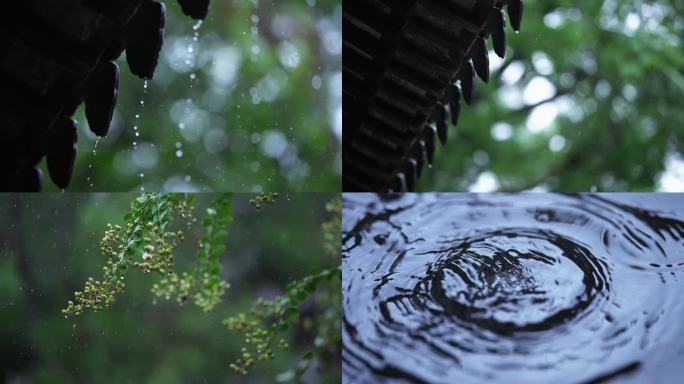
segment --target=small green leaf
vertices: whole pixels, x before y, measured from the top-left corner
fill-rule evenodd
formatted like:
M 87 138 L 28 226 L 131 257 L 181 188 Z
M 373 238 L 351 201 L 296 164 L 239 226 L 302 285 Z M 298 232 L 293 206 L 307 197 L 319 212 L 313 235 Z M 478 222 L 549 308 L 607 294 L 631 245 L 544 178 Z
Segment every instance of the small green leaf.
M 221 244 L 214 247 L 213 252 L 215 254 L 220 255 L 225 251 L 226 247 L 224 244 Z
M 288 319 L 293 319 L 297 317 L 298 317 L 299 313 L 296 307 L 290 307 L 286 309 L 285 317 Z

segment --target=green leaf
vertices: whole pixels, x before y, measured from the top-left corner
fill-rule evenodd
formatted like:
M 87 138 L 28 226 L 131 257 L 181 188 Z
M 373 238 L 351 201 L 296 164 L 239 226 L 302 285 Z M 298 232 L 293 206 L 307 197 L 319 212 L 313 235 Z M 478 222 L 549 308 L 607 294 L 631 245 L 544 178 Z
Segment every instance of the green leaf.
M 294 319 L 298 317 L 299 315 L 299 311 L 294 307 L 290 307 L 286 309 L 285 316 L 288 320 Z
M 224 244 L 220 244 L 215 246 L 214 245 L 213 252 L 214 254 L 219 255 L 220 255 L 225 251 L 226 247 Z

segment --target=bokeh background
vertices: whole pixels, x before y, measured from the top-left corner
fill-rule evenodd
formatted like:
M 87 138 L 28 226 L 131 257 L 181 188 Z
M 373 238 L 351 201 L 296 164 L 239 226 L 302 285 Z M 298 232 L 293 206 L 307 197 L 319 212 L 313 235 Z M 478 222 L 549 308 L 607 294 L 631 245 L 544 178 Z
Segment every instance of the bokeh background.
M 283 195 L 276 203 L 256 211 L 248 202 L 252 195 L 237 195 L 233 197 L 234 222 L 229 229 L 226 252 L 222 258 L 222 275 L 231 285 L 222 302 L 211 312 L 205 313 L 193 304 L 178 306 L 173 300 L 154 303 L 149 289 L 159 278 L 133 269 L 128 273 L 126 290 L 109 309 L 66 320 L 60 311 L 89 277 L 99 278 L 104 263 L 98 244 L 107 223 L 120 224 L 136 194 L 76 194 L 0 195 L 0 283 L 0 382 L 17 383 L 274 383 L 279 374 L 295 367 L 306 350 L 311 349 L 313 334 L 300 327 L 288 333 L 289 349 L 274 348 L 276 360 L 258 365 L 249 376 L 236 375 L 227 365 L 237 357 L 244 342 L 241 334 L 228 331 L 221 323 L 222 319 L 246 311 L 257 297 L 271 298 L 282 293 L 286 282 L 303 277 L 314 267 L 329 267 L 339 265 L 339 260 L 325 259 L 321 239 L 321 224 L 330 218 L 324 207 L 335 195 L 317 194 Z M 193 261 L 201 230 L 185 230 L 186 238 L 175 254 L 179 271 Z M 305 377 L 306 382 L 339 383 L 340 361 L 338 356 L 324 369 L 310 368 Z M 197 226 L 212 195 L 198 194 L 196 199 Z M 315 312 L 315 301 L 304 306 Z
M 517 34 L 508 26 L 508 49 L 504 61 L 491 52 L 489 56 L 492 69 L 489 85 L 476 80 L 473 105 L 462 108 L 460 126 L 450 128 L 448 145 L 437 150 L 435 165 L 425 173 L 417 188 L 422 190 L 501 191 L 534 190 L 577 191 L 684 191 L 684 160 L 681 154 L 684 148 L 684 110 L 680 107 L 684 94 L 684 56 L 682 52 L 684 33 L 684 3 L 678 0 L 612 0 L 590 1 L 550 0 L 546 1 L 525 1 L 521 32 Z
M 77 161 L 69 191 L 115 192 L 136 191 L 232 191 L 249 192 L 272 191 L 338 191 L 341 171 L 341 2 L 337 0 L 280 1 L 276 0 L 213 0 L 207 20 L 200 25 L 181 13 L 177 0 L 166 0 L 167 14 L 165 40 L 157 69 L 146 90 L 143 81 L 130 73 L 123 54 L 118 61 L 121 74 L 119 98 L 109 135 L 96 144 L 96 137 L 89 131 L 82 106 L 76 115 L 80 125 Z M 55 190 L 55 186 L 46 181 L 46 190 Z

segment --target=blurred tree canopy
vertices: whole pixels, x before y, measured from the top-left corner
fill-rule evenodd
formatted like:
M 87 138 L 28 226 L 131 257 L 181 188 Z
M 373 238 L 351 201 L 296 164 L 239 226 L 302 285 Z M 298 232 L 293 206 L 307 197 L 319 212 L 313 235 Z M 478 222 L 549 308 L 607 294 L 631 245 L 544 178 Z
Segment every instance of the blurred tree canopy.
M 317 300 L 308 300 L 300 305 L 302 320 L 299 325 L 284 335 L 290 347 L 275 350 L 275 360 L 264 362 L 244 377 L 228 367 L 245 345 L 244 335 L 228 330 L 221 320 L 249 310 L 255 299 L 262 297 L 268 300 L 283 294 L 286 283 L 305 277 L 311 268 L 337 267 L 340 257 L 333 258 L 326 252 L 321 225 L 332 217 L 324 206 L 336 196 L 327 194 L 282 195 L 277 202 L 257 210 L 248 202 L 254 195 L 236 195 L 232 197 L 234 219 L 226 244 L 227 249 L 222 258 L 221 277 L 231 284 L 221 303 L 208 313 L 193 305 L 179 306 L 175 300 L 155 300 L 149 289 L 157 280 L 145 273 L 131 273 L 126 278 L 126 290 L 105 312 L 85 313 L 77 318 L 65 319 L 60 310 L 89 276 L 100 276 L 104 259 L 99 250 L 99 240 L 107 223 L 120 224 L 136 194 L 3 195 L 0 200 L 0 280 L 0 380 L 8 382 L 60 383 L 273 383 L 278 375 L 295 368 L 306 350 L 313 349 L 316 325 L 313 315 L 327 308 Z M 339 383 L 339 356 L 331 356 L 325 367 L 313 366 L 304 373 L 306 382 Z M 175 251 L 178 268 L 186 268 L 195 262 L 194 254 L 203 231 L 188 230 L 184 241 Z M 196 212 L 201 212 L 211 203 L 212 194 L 198 194 L 195 199 Z M 282 225 L 296 221 L 297 225 Z
M 118 61 L 121 72 L 120 92 L 109 135 L 96 143 L 96 137 L 88 130 L 83 107 L 74 115 L 80 125 L 78 153 L 70 190 L 120 192 L 137 190 L 154 191 L 334 191 L 338 190 L 341 166 L 341 3 L 337 0 L 312 0 L 297 2 L 269 0 L 213 0 L 207 20 L 199 25 L 182 14 L 176 1 L 166 1 L 167 16 L 164 46 L 154 76 L 145 89 L 144 82 L 130 73 L 124 55 Z M 57 188 L 46 182 L 46 188 Z
M 684 89 L 684 56 L 682 52 L 684 33 L 684 3 L 678 0 L 614 0 L 592 1 L 549 0 L 545 1 L 526 1 L 520 34 L 509 33 L 507 57 L 501 61 L 490 51 L 492 74 L 489 84 L 476 83 L 473 105 L 464 109 L 458 127 L 450 127 L 450 142 L 437 153 L 434 167 L 426 172 L 417 186 L 423 190 L 508 191 L 523 190 L 587 191 L 591 190 L 618 191 L 684 190 L 684 162 L 680 155 L 684 146 L 684 112 L 680 104 Z

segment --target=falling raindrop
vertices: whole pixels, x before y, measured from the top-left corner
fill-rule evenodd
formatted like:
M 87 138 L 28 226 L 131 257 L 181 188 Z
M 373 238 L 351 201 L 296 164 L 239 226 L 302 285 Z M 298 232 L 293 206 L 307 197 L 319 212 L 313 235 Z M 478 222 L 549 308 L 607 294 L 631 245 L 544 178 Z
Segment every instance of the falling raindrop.
M 141 135 L 140 129 L 140 122 L 142 111 L 145 105 L 145 100 L 147 95 L 147 91 L 149 86 L 148 80 L 144 80 L 143 87 L 143 94 L 140 100 L 139 99 L 140 111 L 135 114 L 134 125 L 133 127 L 134 131 L 134 136 L 136 139 L 132 143 L 133 151 L 136 151 L 138 148 L 138 139 Z M 144 176 L 144 173 L 139 173 L 138 175 L 141 180 Z M 143 189 L 141 186 L 140 190 L 143 191 Z
M 250 30 L 252 38 L 251 56 L 250 58 L 253 62 L 257 60 L 257 58 L 261 51 L 259 44 L 258 45 L 259 39 L 259 23 L 260 17 L 256 14 L 251 15 L 251 22 L 252 24 Z M 256 11 L 258 4 L 253 2 Z
M 187 47 L 187 52 L 188 54 L 185 63 L 189 66 L 196 67 L 197 63 L 197 54 L 199 42 L 200 33 L 200 29 L 202 25 L 202 20 L 200 20 L 192 27 L 193 31 L 193 36 Z M 190 81 L 189 87 L 192 88 L 194 85 L 196 78 L 197 80 L 197 76 L 194 72 L 189 75 Z
M 187 46 L 187 55 L 185 61 L 185 63 L 190 70 L 189 79 L 189 88 L 193 88 L 199 78 L 198 73 L 195 69 L 198 67 L 198 55 L 199 47 L 200 31 L 202 24 L 202 20 L 198 20 L 192 27 L 193 32 L 192 37 Z M 192 98 L 187 98 L 186 101 L 185 112 L 185 116 L 191 116 L 191 106 L 193 102 Z M 181 158 L 183 154 L 180 142 L 176 142 L 176 150 L 175 154 L 177 158 Z M 181 131 L 185 129 L 185 122 L 179 122 L 178 127 Z
M 91 174 L 93 166 L 92 161 L 88 166 L 88 174 L 86 178 L 87 183 L 91 192 L 93 191 L 94 185 L 93 177 Z M 97 147 L 101 138 L 101 137 L 97 136 L 92 152 L 93 157 L 93 161 L 95 160 Z

